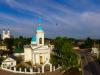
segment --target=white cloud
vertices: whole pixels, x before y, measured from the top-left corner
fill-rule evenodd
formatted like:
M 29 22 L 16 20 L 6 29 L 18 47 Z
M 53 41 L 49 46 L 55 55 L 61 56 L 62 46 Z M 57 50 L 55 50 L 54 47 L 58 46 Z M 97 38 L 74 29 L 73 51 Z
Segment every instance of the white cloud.
M 85 23 L 90 24 L 89 26 L 98 27 L 100 27 L 100 13 L 94 12 L 83 12 L 85 13 L 81 14 L 82 21 Z
M 10 15 L 8 14 L 0 13 L 1 20 L 2 18 L 4 21 L 8 20 L 15 23 L 22 25 L 27 25 L 25 26 L 29 25 L 27 26 L 32 26 L 33 22 L 32 23 L 32 19 L 23 18 L 15 16 Z
M 31 4 L 27 4 L 20 2 L 17 0 L 6 0 L 6 3 L 12 8 L 20 12 L 29 12 L 33 13 L 33 12 L 37 14 L 30 14 L 33 15 L 42 15 L 45 20 L 46 20 L 45 24 L 46 24 L 45 26 L 49 36 L 49 34 L 61 35 L 65 35 L 66 34 L 74 36 L 79 36 L 81 37 L 91 35 L 89 36 L 93 36 L 95 34 L 99 35 L 99 30 L 96 28 L 100 28 L 100 13 L 92 12 L 85 11 L 85 12 L 80 13 L 69 9 L 64 6 L 57 3 L 56 4 L 54 3 L 52 4 L 47 1 L 49 0 L 42 0 L 42 1 L 38 3 L 38 0 L 37 3 L 39 4 L 35 4 L 34 2 L 35 0 L 33 1 L 33 5 Z M 21 18 L 10 16 L 5 14 L 1 14 L 0 17 L 2 17 L 7 20 L 8 19 L 12 20 L 13 21 L 17 24 L 23 25 L 24 26 L 25 24 L 25 27 L 32 27 L 32 23 L 34 22 L 29 19 L 25 18 Z M 58 23 L 58 26 L 56 26 L 56 23 Z M 22 27 L 23 32 L 25 32 L 25 29 L 24 31 Z M 49 10 L 52 9 L 54 10 Z M 49 8 L 51 9 L 48 9 Z M 52 29 L 49 29 L 50 28 Z M 91 29 L 88 29 L 89 28 Z M 58 33 L 59 32 L 61 33 Z

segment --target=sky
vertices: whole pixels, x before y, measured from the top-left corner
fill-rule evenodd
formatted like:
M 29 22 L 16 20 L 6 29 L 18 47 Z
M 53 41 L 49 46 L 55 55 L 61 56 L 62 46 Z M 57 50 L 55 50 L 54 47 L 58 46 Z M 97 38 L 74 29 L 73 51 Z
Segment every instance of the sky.
M 54 38 L 58 36 L 65 36 L 75 38 L 84 38 L 88 37 L 95 38 L 100 38 L 100 0 L 0 0 L 0 33 L 1 33 L 3 29 L 8 29 L 10 30 L 12 35 L 14 36 L 18 36 L 22 35 L 28 37 L 30 37 L 35 34 L 36 30 L 36 28 L 38 25 L 38 19 L 41 17 L 43 21 L 42 26 L 45 32 L 45 37 Z

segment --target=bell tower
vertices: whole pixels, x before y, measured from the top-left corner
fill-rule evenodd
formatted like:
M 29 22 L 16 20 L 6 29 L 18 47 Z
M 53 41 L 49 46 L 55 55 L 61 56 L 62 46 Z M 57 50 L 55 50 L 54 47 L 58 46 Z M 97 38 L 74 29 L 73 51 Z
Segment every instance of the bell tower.
M 3 30 L 2 37 L 3 40 L 7 38 L 10 38 L 10 31 L 8 29 L 7 31 Z
M 38 26 L 36 32 L 36 40 L 37 46 L 43 46 L 44 44 L 44 33 L 43 29 L 41 25 L 42 25 L 42 19 L 40 17 L 38 20 Z

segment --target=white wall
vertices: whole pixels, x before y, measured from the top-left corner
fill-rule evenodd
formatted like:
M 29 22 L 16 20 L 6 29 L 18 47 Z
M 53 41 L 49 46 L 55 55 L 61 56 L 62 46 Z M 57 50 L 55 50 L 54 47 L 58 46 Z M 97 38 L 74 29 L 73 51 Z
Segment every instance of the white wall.
M 41 31 L 38 30 L 36 34 L 36 37 L 37 45 L 44 45 L 44 33 L 45 32 Z M 39 39 L 42 38 L 42 44 L 39 44 Z
M 38 54 L 35 55 L 36 59 L 35 57 L 36 61 L 36 64 L 40 64 L 40 55 Z
M 24 48 L 24 58 L 25 62 L 31 61 L 32 57 L 32 52 L 31 48 Z
M 42 49 L 43 48 L 34 50 L 34 55 L 35 53 L 36 59 L 36 63 L 40 64 L 40 56 L 42 56 L 43 62 L 44 64 L 48 58 L 49 61 L 50 59 L 50 48 Z M 33 61 L 34 63 L 35 61 L 35 60 Z
M 2 65 L 6 65 L 8 67 L 12 67 L 16 66 L 16 61 L 11 61 L 5 62 L 6 61 L 2 62 Z

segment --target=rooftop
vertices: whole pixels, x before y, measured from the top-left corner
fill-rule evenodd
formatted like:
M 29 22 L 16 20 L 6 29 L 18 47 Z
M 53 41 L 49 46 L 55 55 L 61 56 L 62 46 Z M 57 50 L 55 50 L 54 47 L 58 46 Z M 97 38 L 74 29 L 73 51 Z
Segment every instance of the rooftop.
M 34 42 L 36 42 L 36 36 L 33 36 L 31 41 Z
M 42 26 L 38 26 L 37 29 L 38 30 L 43 30 Z

